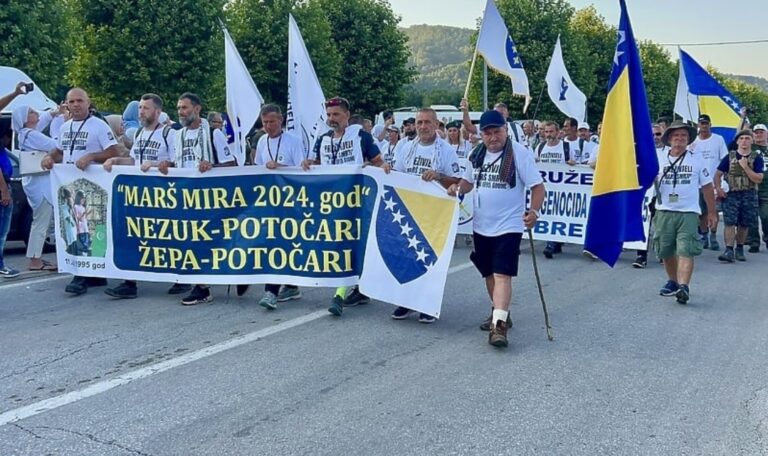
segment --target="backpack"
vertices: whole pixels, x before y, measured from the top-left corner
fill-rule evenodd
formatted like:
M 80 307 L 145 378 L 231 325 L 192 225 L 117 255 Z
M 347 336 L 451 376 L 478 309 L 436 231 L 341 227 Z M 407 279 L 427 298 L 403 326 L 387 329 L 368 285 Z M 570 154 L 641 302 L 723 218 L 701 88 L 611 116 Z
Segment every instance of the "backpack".
M 562 140 L 565 162 L 568 162 L 570 159 L 570 145 L 568 141 Z M 541 156 L 540 155 L 546 145 L 546 141 L 541 143 L 540 143 L 537 150 L 537 156 Z M 583 146 L 583 143 L 580 144 Z
M 167 139 L 169 133 L 172 127 L 165 125 L 163 127 L 162 137 L 164 141 L 167 150 L 169 150 L 169 147 Z M 135 144 L 137 138 L 139 138 L 143 130 L 143 126 L 141 126 L 134 135 L 134 136 L 133 140 Z M 143 162 L 143 153 L 140 159 L 140 163 Z

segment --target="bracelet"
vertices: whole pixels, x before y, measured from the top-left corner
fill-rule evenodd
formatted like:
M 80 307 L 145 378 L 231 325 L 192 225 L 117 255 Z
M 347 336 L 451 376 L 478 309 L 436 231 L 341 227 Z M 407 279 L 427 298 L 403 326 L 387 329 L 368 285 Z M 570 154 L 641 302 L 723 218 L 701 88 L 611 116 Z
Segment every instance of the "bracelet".
M 529 211 L 533 213 L 536 217 L 537 219 L 540 218 L 540 215 L 538 210 L 531 208 Z

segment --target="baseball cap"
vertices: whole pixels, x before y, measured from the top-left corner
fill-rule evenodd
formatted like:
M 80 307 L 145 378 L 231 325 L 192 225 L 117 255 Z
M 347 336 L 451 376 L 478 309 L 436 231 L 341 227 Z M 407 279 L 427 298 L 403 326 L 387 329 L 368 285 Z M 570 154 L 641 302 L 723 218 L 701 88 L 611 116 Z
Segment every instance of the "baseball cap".
M 765 124 L 757 124 L 751 129 L 754 131 L 762 130 L 764 131 L 768 131 L 768 126 L 767 128 Z
M 698 123 L 705 122 L 711 123 L 711 119 L 709 115 L 705 114 L 701 114 L 698 119 Z
M 399 128 L 398 127 L 394 125 L 389 125 L 386 130 L 390 131 L 399 132 Z
M 590 127 L 588 123 L 586 122 L 581 122 L 578 124 L 578 128 L 579 130 L 584 129 L 590 130 Z
M 411 117 L 404 119 L 402 124 L 404 125 L 409 124 L 415 124 L 415 118 Z
M 479 124 L 480 126 L 480 130 L 484 130 L 487 128 L 498 127 L 502 127 L 506 125 L 506 121 L 501 113 L 495 110 L 485 112 L 481 115 Z

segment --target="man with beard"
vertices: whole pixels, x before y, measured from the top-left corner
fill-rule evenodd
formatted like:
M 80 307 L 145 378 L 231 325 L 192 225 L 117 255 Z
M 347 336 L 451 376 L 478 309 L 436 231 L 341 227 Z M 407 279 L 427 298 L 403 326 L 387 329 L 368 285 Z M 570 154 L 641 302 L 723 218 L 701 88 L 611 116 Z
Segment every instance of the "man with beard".
M 172 162 L 175 158 L 174 148 L 175 132 L 170 126 L 162 125 L 159 121 L 163 106 L 163 101 L 160 96 L 152 93 L 142 95 L 139 105 L 139 119 L 141 126 L 132 139 L 132 145 L 129 157 L 114 157 L 104 161 L 104 168 L 107 172 L 111 172 L 114 165 L 135 165 L 145 172 L 163 162 Z M 104 293 L 114 298 L 125 299 L 137 298 L 137 281 L 126 280 L 118 286 L 106 289 Z M 188 292 L 192 287 L 187 284 L 173 284 L 167 293 L 174 295 Z
M 335 97 L 326 101 L 327 124 L 331 129 L 317 138 L 312 152 L 308 158 L 302 162 L 302 167 L 307 170 L 314 165 L 362 165 L 369 162 L 375 166 L 382 167 L 387 173 L 391 168 L 383 159 L 373 137 L 367 132 L 363 130 L 361 125 L 349 125 L 350 111 L 350 104 L 345 98 Z M 333 316 L 341 316 L 344 306 L 350 307 L 367 303 L 371 300 L 361 293 L 356 286 L 347 296 L 347 287 L 338 287 L 328 310 Z
M 203 120 L 200 116 L 202 105 L 200 97 L 193 93 L 187 92 L 181 95 L 177 103 L 177 109 L 179 120 L 183 128 L 177 132 L 174 144 L 175 157 L 173 161 L 163 161 L 157 166 L 161 173 L 167 173 L 168 167 L 187 168 L 196 168 L 201 174 L 215 167 L 221 167 L 236 166 L 234 155 L 230 152 L 225 134 L 219 129 L 211 128 L 207 121 Z M 186 306 L 210 302 L 213 300 L 209 287 L 205 285 L 198 284 L 193 287 L 189 295 L 183 298 L 181 303 Z
M 410 117 L 404 120 L 402 124 L 402 129 L 403 137 L 400 141 L 409 141 L 413 140 L 416 136 L 415 118 Z
M 63 124 L 59 134 L 58 147 L 42 159 L 41 166 L 45 169 L 51 169 L 55 163 L 75 164 L 77 168 L 84 171 L 91 163 L 102 163 L 119 154 L 117 142 L 108 124 L 104 121 L 92 115 L 90 110 L 91 106 L 88 94 L 80 88 L 73 88 L 66 94 L 67 106 L 72 118 Z M 66 286 L 65 291 L 75 295 L 80 295 L 87 292 L 89 286 L 107 286 L 107 279 L 81 276 L 74 276 L 71 282 Z

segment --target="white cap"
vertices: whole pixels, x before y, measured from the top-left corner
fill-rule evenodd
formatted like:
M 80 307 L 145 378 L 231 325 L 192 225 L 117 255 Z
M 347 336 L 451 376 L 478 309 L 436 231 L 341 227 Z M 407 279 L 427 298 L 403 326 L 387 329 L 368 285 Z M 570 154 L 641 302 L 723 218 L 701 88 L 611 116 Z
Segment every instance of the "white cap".
M 751 129 L 754 131 L 762 130 L 764 131 L 768 131 L 768 126 L 767 128 L 765 124 L 757 124 Z
M 590 130 L 590 127 L 588 123 L 586 122 L 580 122 L 578 125 L 578 129 L 585 129 Z

